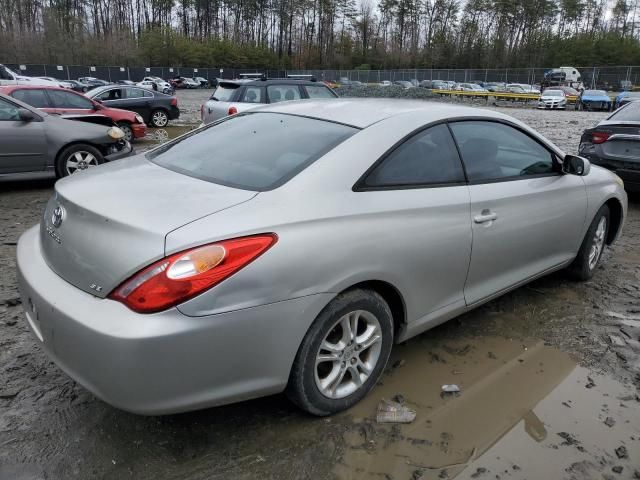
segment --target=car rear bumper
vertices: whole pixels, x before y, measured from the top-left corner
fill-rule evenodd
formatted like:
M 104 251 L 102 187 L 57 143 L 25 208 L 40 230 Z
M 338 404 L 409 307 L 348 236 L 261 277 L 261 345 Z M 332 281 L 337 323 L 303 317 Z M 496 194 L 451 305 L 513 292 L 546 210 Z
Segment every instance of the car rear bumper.
M 169 112 L 169 119 L 172 120 L 178 119 L 180 115 L 180 111 L 178 107 L 174 106 L 171 106 Z
M 70 376 L 101 399 L 119 408 L 136 413 L 153 415 L 172 413 L 228 403 L 279 392 L 286 386 L 290 369 L 300 343 L 312 321 L 331 298 L 332 294 L 313 295 L 276 303 L 204 317 L 188 317 L 174 308 L 160 313 L 145 315 L 135 313 L 116 301 L 97 298 L 69 284 L 50 269 L 43 258 L 37 226 L 25 232 L 18 243 L 17 256 L 19 287 L 28 324 L 49 356 Z

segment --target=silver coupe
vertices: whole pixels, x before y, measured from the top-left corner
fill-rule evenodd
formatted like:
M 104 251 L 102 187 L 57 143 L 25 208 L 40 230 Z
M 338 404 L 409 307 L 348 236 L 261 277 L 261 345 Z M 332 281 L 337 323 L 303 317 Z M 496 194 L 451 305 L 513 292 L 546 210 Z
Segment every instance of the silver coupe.
M 354 405 L 376 385 L 394 345 L 547 273 L 565 268 L 580 281 L 593 276 L 605 247 L 619 237 L 628 203 L 621 180 L 613 173 L 567 154 L 518 120 L 494 111 L 413 101 L 333 99 L 272 104 L 223 119 L 128 160 L 107 164 L 58 181 L 40 223 L 20 237 L 17 254 L 21 295 L 29 325 L 51 358 L 74 379 L 111 405 L 139 414 L 163 414 L 202 408 L 285 391 L 293 402 L 314 415 L 328 415 Z

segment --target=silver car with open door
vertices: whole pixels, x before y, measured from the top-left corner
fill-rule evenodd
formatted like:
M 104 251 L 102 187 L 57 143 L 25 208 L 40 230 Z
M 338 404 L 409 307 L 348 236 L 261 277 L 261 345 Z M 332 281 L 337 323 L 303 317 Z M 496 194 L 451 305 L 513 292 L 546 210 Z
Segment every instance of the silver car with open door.
M 73 378 L 104 400 L 122 409 L 145 414 L 163 414 L 222 404 L 283 391 L 300 407 L 316 415 L 327 415 L 350 407 L 374 387 L 388 360 L 392 346 L 549 272 L 565 268 L 578 280 L 594 276 L 604 248 L 618 237 L 624 221 L 628 201 L 620 180 L 614 174 L 564 152 L 521 122 L 494 111 L 410 101 L 338 99 L 331 101 L 303 101 L 262 107 L 195 131 L 127 161 L 112 163 L 58 182 L 39 225 L 22 235 L 17 250 L 20 290 L 28 324 L 51 358 Z

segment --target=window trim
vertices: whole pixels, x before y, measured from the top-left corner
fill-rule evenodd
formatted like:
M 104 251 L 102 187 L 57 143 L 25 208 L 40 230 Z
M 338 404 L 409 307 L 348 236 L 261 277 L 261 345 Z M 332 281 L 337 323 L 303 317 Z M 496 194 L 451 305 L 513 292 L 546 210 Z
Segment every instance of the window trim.
M 447 119 L 433 122 L 422 126 L 406 135 L 393 145 L 378 158 L 360 177 L 352 187 L 352 191 L 356 192 L 360 192 L 384 190 L 400 190 L 430 188 L 437 188 L 467 185 L 468 181 L 465 168 L 461 158 L 457 143 L 455 141 L 450 130 L 449 133 L 452 137 L 457 152 L 458 160 L 461 164 L 464 177 L 464 181 L 458 182 L 434 183 L 436 182 L 408 184 L 393 184 L 377 186 L 371 186 L 366 184 L 367 177 L 381 164 L 399 148 L 414 137 L 428 129 L 443 124 L 447 125 Z
M 552 158 L 562 159 L 561 152 L 539 138 L 533 136 L 519 125 L 506 119 L 490 117 L 465 116 L 453 119 L 442 119 L 423 125 L 404 136 L 381 155 L 358 179 L 351 188 L 353 192 L 381 191 L 396 190 L 439 188 L 469 185 L 474 185 L 505 182 L 564 175 L 559 162 L 553 162 L 558 172 L 530 175 L 523 177 L 507 177 L 493 180 L 469 181 L 465 164 L 456 139 L 452 132 L 450 124 L 468 121 L 484 121 L 502 124 L 516 129 L 540 145 L 549 152 Z M 440 124 L 447 124 L 457 150 L 459 160 L 461 163 L 465 178 L 464 182 L 435 183 L 415 184 L 407 185 L 403 184 L 379 186 L 366 186 L 365 181 L 366 177 L 382 162 L 406 141 L 425 130 Z

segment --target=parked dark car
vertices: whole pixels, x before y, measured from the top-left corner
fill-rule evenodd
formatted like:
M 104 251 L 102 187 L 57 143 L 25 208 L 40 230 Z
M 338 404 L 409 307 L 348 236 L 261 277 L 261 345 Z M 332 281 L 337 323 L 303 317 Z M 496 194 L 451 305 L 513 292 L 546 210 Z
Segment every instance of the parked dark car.
M 579 154 L 589 159 L 592 163 L 606 168 L 614 172 L 624 181 L 626 190 L 631 191 L 640 191 L 640 133 L 640 102 L 631 102 L 617 110 L 595 127 L 584 131 L 579 146 Z
M 192 77 L 193 81 L 198 82 L 200 86 L 200 88 L 209 88 L 209 85 L 210 83 L 206 78 L 202 77 Z
M 0 175 L 31 172 L 54 171 L 59 178 L 109 161 L 125 157 L 133 153 L 131 145 L 124 138 L 124 132 L 118 128 L 71 120 L 54 115 L 50 115 L 13 98 L 0 93 L 0 144 L 2 148 L 0 156 Z
M 86 87 L 85 92 L 101 86 L 109 85 L 109 82 L 93 77 L 78 77 L 78 82 L 82 85 Z
M 128 86 L 111 85 L 90 90 L 87 94 L 88 97 L 100 102 L 104 105 L 111 108 L 116 108 L 134 111 L 140 115 L 148 125 L 156 127 L 165 127 L 169 121 L 179 118 L 180 112 L 177 105 L 177 98 L 173 96 L 135 86 Z
M 75 80 L 64 80 L 63 83 L 69 84 L 71 89 L 77 92 L 85 93 L 89 90 L 88 86 L 79 82 Z

